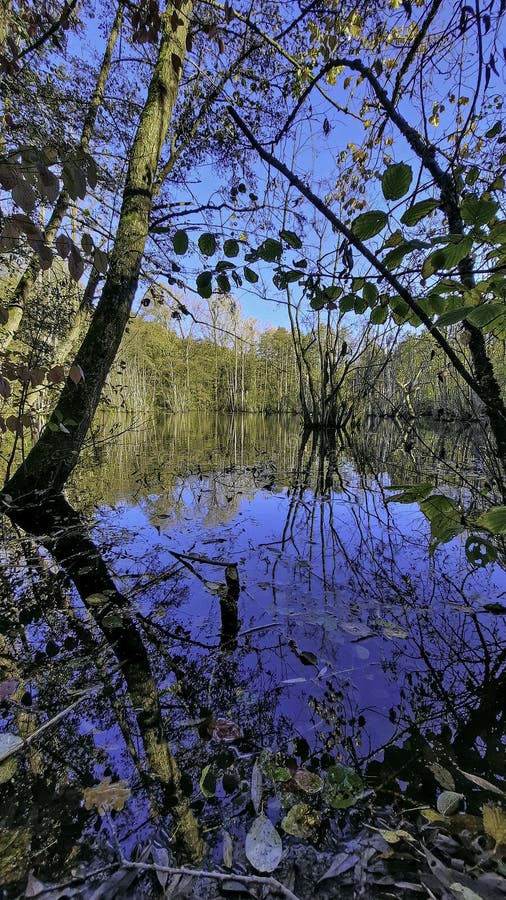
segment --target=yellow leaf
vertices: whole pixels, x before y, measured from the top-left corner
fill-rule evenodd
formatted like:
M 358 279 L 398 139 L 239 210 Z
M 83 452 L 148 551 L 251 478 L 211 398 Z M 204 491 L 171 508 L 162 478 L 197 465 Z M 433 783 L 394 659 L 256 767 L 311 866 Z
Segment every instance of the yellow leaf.
M 126 801 L 129 797 L 131 792 L 126 781 L 122 780 L 111 784 L 109 776 L 98 784 L 84 790 L 85 808 L 89 810 L 93 808 L 97 808 L 99 815 L 103 816 L 111 810 L 115 810 L 119 811 L 123 809 Z
M 421 810 L 421 814 L 427 821 L 432 822 L 440 822 L 445 821 L 445 817 L 436 811 L 430 808 L 426 808 Z
M 506 814 L 503 808 L 496 804 L 491 803 L 483 805 L 483 824 L 485 832 L 493 838 L 497 844 L 502 844 L 506 843 Z
M 395 830 L 381 829 L 378 831 L 387 843 L 392 844 L 399 842 L 401 840 L 405 840 L 409 842 L 413 842 L 414 840 L 413 836 L 406 831 L 402 829 Z

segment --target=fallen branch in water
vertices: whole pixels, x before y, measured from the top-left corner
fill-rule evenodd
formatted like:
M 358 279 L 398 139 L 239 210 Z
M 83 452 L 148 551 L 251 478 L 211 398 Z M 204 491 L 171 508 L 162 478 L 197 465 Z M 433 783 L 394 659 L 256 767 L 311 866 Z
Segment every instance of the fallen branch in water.
M 228 873 L 212 870 L 200 870 L 183 867 L 181 868 L 136 862 L 132 862 L 123 858 L 121 861 L 121 865 L 127 868 L 133 868 L 138 870 L 165 873 L 169 875 L 185 875 L 196 878 L 209 878 L 219 881 L 234 881 L 246 884 L 260 884 L 280 893 L 288 900 L 298 900 L 295 894 L 274 878 L 270 876 L 240 875 L 233 873 Z

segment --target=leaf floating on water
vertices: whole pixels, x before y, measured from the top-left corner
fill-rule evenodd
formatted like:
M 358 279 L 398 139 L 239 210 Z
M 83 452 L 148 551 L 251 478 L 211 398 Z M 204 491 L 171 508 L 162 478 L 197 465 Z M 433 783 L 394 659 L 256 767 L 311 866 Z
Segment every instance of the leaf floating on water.
M 425 808 L 421 810 L 421 814 L 428 822 L 435 823 L 440 823 L 445 821 L 445 818 L 442 814 L 431 808 Z
M 0 700 L 4 700 L 9 698 L 15 694 L 19 686 L 19 681 L 13 679 L 0 682 Z
M 444 790 L 439 796 L 437 800 L 437 809 L 440 814 L 444 816 L 451 816 L 457 812 L 460 806 L 461 801 L 464 799 L 464 795 L 450 790 Z
M 311 836 L 315 829 L 320 823 L 320 817 L 319 813 L 306 803 L 296 803 L 289 811 L 282 821 L 281 826 L 286 833 L 298 838 L 306 839 Z
M 408 633 L 402 628 L 394 623 L 388 621 L 386 620 L 380 619 L 375 623 L 382 628 L 382 632 L 384 637 L 391 639 L 398 638 L 404 639 L 408 637 Z
M 17 735 L 9 733 L 0 733 L 0 762 L 15 753 L 24 743 L 23 739 Z
M 455 783 L 452 774 L 444 767 L 437 763 L 433 763 L 427 767 L 433 773 L 434 777 L 440 786 L 449 791 L 455 791 Z
M 300 790 L 306 793 L 311 794 L 317 793 L 323 789 L 324 783 L 321 776 L 302 768 L 296 770 L 292 777 L 292 780 Z
M 500 788 L 479 776 L 469 773 L 459 769 L 459 772 L 465 777 L 476 785 L 484 790 L 490 791 L 500 796 L 506 797 L 506 792 Z
M 331 766 L 327 771 L 327 776 L 324 791 L 324 798 L 331 807 L 335 809 L 345 809 L 353 806 L 363 792 L 364 786 L 361 776 L 352 769 L 345 766 Z
M 359 856 L 355 853 L 342 852 L 337 855 L 329 868 L 319 880 L 318 884 L 325 880 L 338 877 L 353 868 L 359 861 Z
M 351 621 L 339 622 L 340 627 L 347 633 L 357 637 L 361 637 L 366 638 L 374 635 L 374 633 L 369 627 L 364 624 L 360 622 Z
M 255 812 L 258 814 L 261 808 L 263 791 L 263 780 L 262 771 L 258 761 L 255 761 L 252 771 L 251 782 L 251 796 Z
M 490 803 L 483 806 L 483 824 L 485 832 L 494 839 L 496 845 L 506 845 L 506 813 L 502 807 L 497 804 Z
M 6 759 L 0 763 L 0 784 L 4 784 L 11 780 L 16 773 L 18 766 L 18 760 L 13 756 Z
M 257 871 L 270 873 L 276 869 L 281 859 L 282 853 L 282 843 L 281 838 L 266 815 L 260 815 L 255 820 L 246 836 L 245 845 L 245 852 L 248 860 Z
M 211 766 L 209 763 L 202 771 L 201 777 L 199 783 L 203 795 L 208 799 L 215 796 L 217 784 L 217 780 L 215 776 L 211 771 Z
M 387 843 L 391 844 L 395 844 L 402 840 L 410 842 L 414 842 L 414 837 L 410 833 L 403 829 L 394 830 L 384 829 L 379 829 L 379 833 Z
M 111 783 L 109 776 L 97 785 L 84 789 L 83 793 L 85 801 L 85 808 L 89 810 L 95 807 L 101 817 L 111 810 L 121 811 L 124 808 L 126 801 L 130 796 L 131 792 L 127 782 L 124 779 L 117 782 Z
M 226 742 L 232 742 L 243 737 L 243 733 L 241 728 L 235 721 L 228 719 L 212 719 L 208 726 L 208 732 L 214 740 Z

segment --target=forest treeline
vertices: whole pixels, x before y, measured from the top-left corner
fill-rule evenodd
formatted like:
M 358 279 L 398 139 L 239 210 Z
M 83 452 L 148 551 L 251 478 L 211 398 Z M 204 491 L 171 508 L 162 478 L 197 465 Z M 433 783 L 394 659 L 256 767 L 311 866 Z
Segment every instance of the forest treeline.
M 322 338 L 328 339 L 327 327 L 317 322 L 301 336 L 308 370 L 300 372 L 296 345 L 289 329 L 283 327 L 259 329 L 252 320 L 236 320 L 235 333 L 215 319 L 208 336 L 180 334 L 173 328 L 154 320 L 138 317 L 131 320 L 105 393 L 105 403 L 129 411 L 164 409 L 172 413 L 205 409 L 230 413 L 240 412 L 301 414 L 301 392 L 308 391 L 308 380 L 318 395 L 324 388 L 328 359 L 322 356 Z M 360 335 L 344 327 L 331 333 L 334 348 L 333 365 L 340 384 L 338 407 L 341 424 L 354 423 L 370 417 L 411 417 L 426 416 L 442 419 L 466 419 L 480 416 L 481 410 L 468 387 L 448 365 L 443 353 L 436 348 L 428 335 L 415 332 L 391 339 L 390 347 L 370 336 L 362 348 Z M 506 366 L 504 342 L 491 341 L 490 352 L 504 385 Z

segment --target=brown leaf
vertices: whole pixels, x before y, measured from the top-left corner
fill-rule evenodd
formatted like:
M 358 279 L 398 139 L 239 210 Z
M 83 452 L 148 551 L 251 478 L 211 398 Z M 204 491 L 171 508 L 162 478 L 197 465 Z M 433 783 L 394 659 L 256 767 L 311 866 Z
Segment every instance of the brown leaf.
M 506 844 L 506 814 L 503 808 L 497 804 L 490 803 L 483 806 L 483 824 L 485 832 L 492 837 L 497 845 Z
M 47 168 L 47 166 L 41 163 L 37 163 L 37 168 L 40 193 L 48 199 L 49 203 L 54 203 L 59 195 L 60 184 L 57 176 Z
M 97 808 L 99 815 L 103 816 L 111 810 L 121 811 L 124 807 L 126 801 L 129 797 L 131 792 L 127 782 L 122 780 L 111 784 L 110 778 L 108 776 L 98 784 L 92 787 L 83 790 L 86 810 Z
M 12 198 L 15 204 L 21 208 L 26 213 L 31 213 L 35 207 L 36 199 L 35 194 L 30 184 L 25 180 L 21 180 L 16 183 L 12 190 Z
M 179 76 L 180 71 L 182 66 L 182 62 L 180 56 L 172 52 L 171 57 L 172 66 L 176 76 Z
M 55 241 L 55 246 L 59 256 L 63 259 L 67 258 L 71 250 L 72 242 L 68 236 L 64 233 L 60 233 L 57 237 Z
M 224 719 L 219 719 L 217 720 L 211 720 L 208 726 L 208 732 L 215 740 L 227 742 L 231 742 L 240 738 L 244 735 L 240 726 L 232 720 Z
M 323 789 L 324 782 L 320 776 L 305 769 L 301 768 L 295 771 L 292 777 L 293 781 L 298 788 L 304 792 L 310 794 L 317 793 Z
M 29 370 L 30 380 L 33 387 L 37 387 L 41 385 L 44 381 L 47 371 L 47 369 L 40 367 L 34 367 Z
M 10 252 L 17 247 L 22 231 L 20 224 L 13 218 L 7 218 L 5 222 L 4 226 L 0 235 L 0 250 L 6 253 Z
M 73 243 L 72 245 L 68 259 L 68 267 L 69 273 L 73 279 L 77 282 L 79 281 L 84 271 L 84 262 L 79 250 Z
M 63 383 L 65 380 L 65 373 L 63 367 L 60 365 L 56 365 L 50 369 L 47 373 L 47 381 L 53 384 Z
M 22 436 L 22 425 L 17 416 L 11 415 L 5 421 L 7 428 L 13 433 L 20 437 Z

